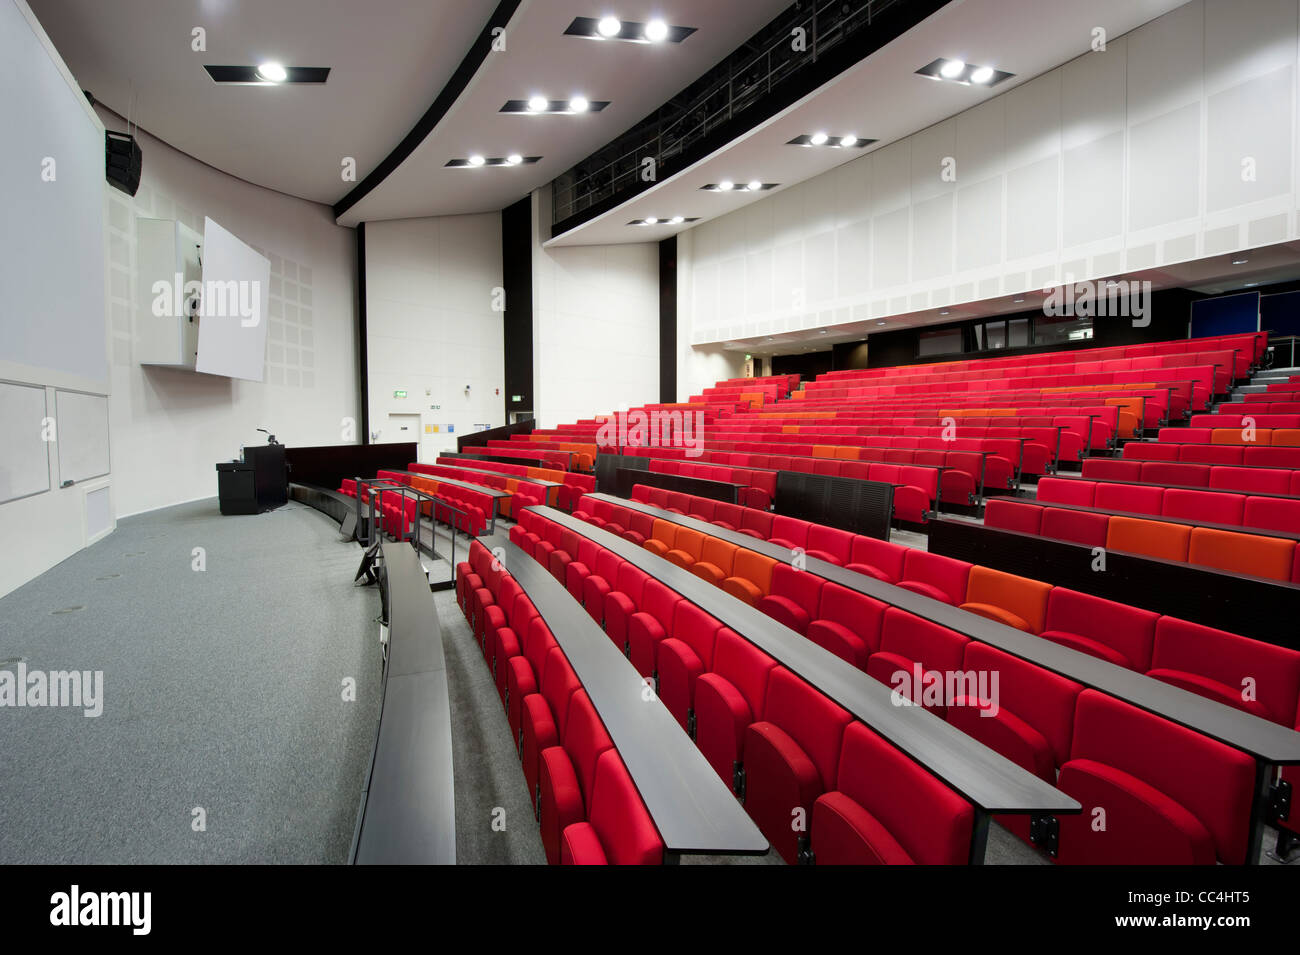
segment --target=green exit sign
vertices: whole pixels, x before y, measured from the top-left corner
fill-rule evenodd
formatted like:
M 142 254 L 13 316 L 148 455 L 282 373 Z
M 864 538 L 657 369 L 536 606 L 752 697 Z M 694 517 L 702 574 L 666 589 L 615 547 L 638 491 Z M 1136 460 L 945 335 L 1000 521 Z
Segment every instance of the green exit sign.
M 407 391 L 403 390 L 395 390 L 393 394 L 394 398 L 401 398 L 403 399 L 407 397 Z

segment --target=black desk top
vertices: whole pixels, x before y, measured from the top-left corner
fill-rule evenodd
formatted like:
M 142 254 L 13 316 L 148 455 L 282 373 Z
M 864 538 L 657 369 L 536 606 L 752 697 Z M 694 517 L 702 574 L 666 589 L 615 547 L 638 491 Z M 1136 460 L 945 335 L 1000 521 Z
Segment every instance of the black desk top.
M 1120 699 L 1275 764 L 1300 763 L 1300 733 L 1138 673 L 913 592 L 805 555 L 805 569 L 843 586 L 936 623 Z M 705 533 L 788 564 L 794 555 L 786 548 L 646 504 L 597 494 L 591 496 Z
M 494 553 L 504 553 L 503 565 L 533 602 L 571 664 L 612 739 L 664 841 L 667 852 L 686 854 L 763 854 L 769 844 L 725 784 L 658 698 L 645 699 L 643 679 L 582 607 L 548 571 L 501 534 L 481 540 Z
M 442 641 L 435 606 L 420 559 L 409 543 L 382 543 L 388 582 L 390 623 L 389 654 L 384 680 L 383 706 L 363 814 L 356 840 L 354 860 L 357 864 L 455 864 L 456 846 L 450 707 Z
M 397 474 L 408 475 L 428 479 L 482 493 L 494 498 L 503 498 L 512 496 L 510 492 L 495 489 L 485 485 L 476 484 L 462 480 L 433 474 L 385 468 L 381 470 Z
M 477 471 L 502 477 L 524 481 L 549 488 L 563 486 L 563 482 L 557 482 L 521 475 L 482 469 L 464 468 L 464 470 Z M 443 465 L 436 464 L 433 466 L 454 467 L 459 466 L 452 463 Z M 437 477 L 437 475 L 426 475 L 426 477 Z M 407 472 L 411 473 L 421 473 L 419 472 Z
M 896 705 L 891 688 L 733 596 L 631 542 L 551 508 L 529 508 L 616 553 L 694 603 L 839 704 L 981 810 L 996 813 L 1044 813 L 1071 814 L 1081 812 L 1081 804 L 918 705 Z

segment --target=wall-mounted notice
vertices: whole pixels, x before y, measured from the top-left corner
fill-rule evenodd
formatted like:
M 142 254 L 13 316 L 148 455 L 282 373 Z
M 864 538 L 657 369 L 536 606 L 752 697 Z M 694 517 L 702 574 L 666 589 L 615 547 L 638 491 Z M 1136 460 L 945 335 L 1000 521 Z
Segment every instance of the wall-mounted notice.
M 60 484 L 69 481 L 78 482 L 109 474 L 110 467 L 108 399 L 104 396 L 57 390 L 55 397 Z

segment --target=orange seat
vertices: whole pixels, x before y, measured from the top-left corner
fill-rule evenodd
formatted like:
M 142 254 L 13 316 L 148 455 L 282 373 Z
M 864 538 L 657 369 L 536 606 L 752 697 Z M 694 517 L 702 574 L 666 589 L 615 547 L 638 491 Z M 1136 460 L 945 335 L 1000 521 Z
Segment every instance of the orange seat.
M 959 608 L 1015 628 L 1035 634 L 1041 633 L 1045 626 L 1048 599 L 1052 590 L 1052 585 L 977 565 L 970 570 L 965 601 Z
M 1281 447 L 1300 447 L 1300 429 L 1276 429 L 1272 431 L 1272 446 Z
M 738 548 L 733 565 L 733 574 L 722 582 L 722 590 L 752 605 L 770 593 L 772 574 L 777 561 L 744 548 Z
M 664 556 L 668 561 L 684 569 L 689 569 L 700 556 L 705 538 L 704 534 L 689 528 L 678 526 L 673 546 Z
M 700 556 L 690 568 L 694 574 L 716 586 L 722 586 L 724 580 L 731 576 L 738 547 L 728 542 L 712 537 L 705 537 Z
M 1237 428 L 1217 428 L 1211 430 L 1211 444 L 1267 446 L 1272 445 L 1272 429 L 1256 429 L 1253 440 L 1245 440 L 1245 429 Z
M 835 446 L 835 457 L 840 459 L 855 460 L 859 459 L 859 452 L 857 448 L 853 446 Z
M 814 445 L 812 449 L 812 457 L 831 458 L 835 457 L 835 450 L 834 446 L 820 445 Z
M 1296 543 L 1290 540 L 1204 528 L 1195 528 L 1191 531 L 1188 561 L 1191 563 L 1236 573 L 1290 582 Z
M 1106 548 L 1172 561 L 1187 562 L 1191 526 L 1115 516 L 1110 518 L 1107 531 Z
M 656 519 L 653 524 L 651 537 L 644 542 L 643 547 L 660 557 L 665 557 L 670 550 L 675 546 L 676 535 L 679 525 L 662 520 Z

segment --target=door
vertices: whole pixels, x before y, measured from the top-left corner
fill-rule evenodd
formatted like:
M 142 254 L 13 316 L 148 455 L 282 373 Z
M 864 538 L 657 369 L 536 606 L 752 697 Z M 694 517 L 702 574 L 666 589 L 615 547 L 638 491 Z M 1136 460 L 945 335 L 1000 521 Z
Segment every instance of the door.
M 380 436 L 379 443 L 398 443 L 413 442 L 418 445 L 421 441 L 421 415 L 416 413 L 393 414 L 389 413 L 387 424 Z

